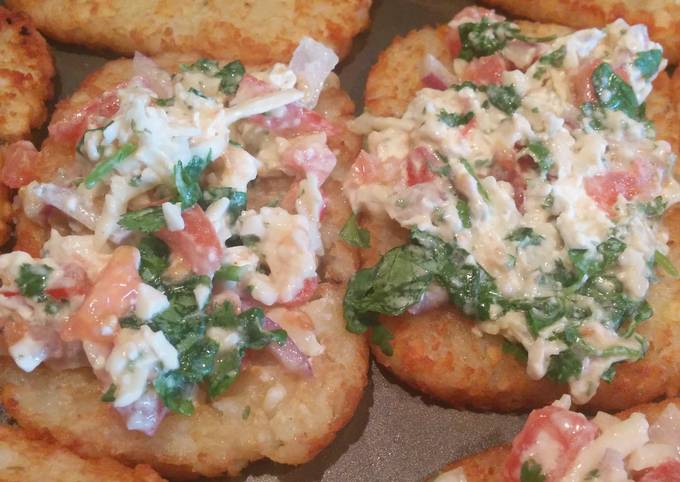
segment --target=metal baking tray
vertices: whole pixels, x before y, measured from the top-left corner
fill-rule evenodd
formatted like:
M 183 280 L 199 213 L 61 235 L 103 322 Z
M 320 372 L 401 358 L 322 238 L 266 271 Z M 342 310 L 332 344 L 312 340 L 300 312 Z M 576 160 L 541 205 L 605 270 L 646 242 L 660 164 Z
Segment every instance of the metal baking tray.
M 338 433 L 334 442 L 309 463 L 296 467 L 261 461 L 252 464 L 238 477 L 209 479 L 213 482 L 225 480 L 264 482 L 322 481 L 327 482 L 372 481 L 420 481 L 450 461 L 508 441 L 521 427 L 524 416 L 474 413 L 447 408 L 403 386 L 392 376 L 372 362 L 368 385 L 358 409 L 349 424 Z M 351 53 L 338 69 L 343 86 L 351 95 L 356 104 L 358 113 L 362 111 L 364 85 L 369 70 L 382 50 L 398 35 L 404 35 L 413 29 L 446 22 L 459 10 L 474 2 L 449 0 L 374 0 L 371 28 L 356 38 Z M 86 75 L 114 57 L 87 52 L 75 47 L 51 43 L 58 73 L 56 88 L 56 99 L 70 95 Z

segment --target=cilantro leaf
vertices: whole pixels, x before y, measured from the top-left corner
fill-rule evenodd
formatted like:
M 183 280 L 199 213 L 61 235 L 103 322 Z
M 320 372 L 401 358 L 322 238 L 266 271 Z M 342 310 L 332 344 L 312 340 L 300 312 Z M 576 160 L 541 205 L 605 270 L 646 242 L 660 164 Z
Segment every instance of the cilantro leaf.
M 232 221 L 235 221 L 246 208 L 247 204 L 247 193 L 228 187 L 214 187 L 203 191 L 203 195 L 200 204 L 205 209 L 212 202 L 224 197 L 229 198 L 229 204 L 228 211 L 230 214 Z
M 166 407 L 172 411 L 187 416 L 193 415 L 195 408 L 192 400 L 193 384 L 189 382 L 184 378 L 179 370 L 173 370 L 160 374 L 154 381 L 154 387 L 160 398 Z
M 44 264 L 37 264 L 23 263 L 19 269 L 19 274 L 15 281 L 21 294 L 26 297 L 36 299 L 42 301 L 45 299 L 44 292 L 49 276 L 54 269 Z
M 488 193 L 477 176 L 473 168 L 470 164 L 466 159 L 462 158 L 460 160 L 467 172 L 476 180 L 477 188 L 481 196 L 487 201 L 489 201 L 489 195 Z
M 456 207 L 459 217 L 461 220 L 463 227 L 469 229 L 471 226 L 471 221 L 469 204 L 463 199 L 459 199 L 457 202 Z
M 170 265 L 169 258 L 169 247 L 161 240 L 152 236 L 145 236 L 139 242 L 138 247 L 140 254 L 140 260 L 139 273 L 143 281 L 152 286 L 157 287 L 161 285 L 161 276 Z
M 152 233 L 160 230 L 166 227 L 165 219 L 160 205 L 126 213 L 121 216 L 118 222 L 119 225 L 124 228 L 131 231 L 139 231 L 143 233 Z
M 110 403 L 115 401 L 117 388 L 115 384 L 112 383 L 108 388 L 105 393 L 101 396 L 100 400 L 103 402 Z
M 539 58 L 539 64 L 549 65 L 557 68 L 562 67 L 564 59 L 566 55 L 566 46 L 561 46 L 561 47 L 549 53 L 544 55 Z
M 511 85 L 503 85 L 499 86 L 495 85 L 487 85 L 486 92 L 490 103 L 497 108 L 508 115 L 512 115 L 521 105 L 521 99 L 514 87 Z
M 647 216 L 651 218 L 658 218 L 663 214 L 667 207 L 667 201 L 661 196 L 657 196 L 651 201 L 646 202 L 639 204 L 640 208 L 645 214 Z
M 634 120 L 642 120 L 644 117 L 644 109 L 638 104 L 636 96 L 631 86 L 624 81 L 618 74 L 616 74 L 608 63 L 602 63 L 593 71 L 592 80 L 596 95 L 601 105 L 612 110 L 618 110 L 624 113 Z
M 522 465 L 520 471 L 520 482 L 543 482 L 546 480 L 546 476 L 543 474 L 541 465 L 536 462 L 530 458 L 525 461 Z
M 179 199 L 183 209 L 189 208 L 198 202 L 202 194 L 201 187 L 199 183 L 201 175 L 207 166 L 211 161 L 211 155 L 204 158 L 198 156 L 194 156 L 185 164 L 180 161 L 174 166 L 174 177 Z
M 218 61 L 202 58 L 191 64 L 182 64 L 180 67 L 182 71 L 196 71 L 211 74 L 218 69 Z
M 535 232 L 532 228 L 528 227 L 518 227 L 512 231 L 509 235 L 504 238 L 507 240 L 512 241 L 517 243 L 518 247 L 522 247 L 539 245 L 545 238 L 541 235 Z
M 528 354 L 525 348 L 521 344 L 517 343 L 513 343 L 505 339 L 504 338 L 502 346 L 502 352 L 512 355 L 516 359 L 521 362 L 526 363 L 528 359 Z
M 340 232 L 340 237 L 349 245 L 362 248 L 366 248 L 370 247 L 370 235 L 369 231 L 361 227 L 357 221 L 356 216 L 353 212 L 344 225 Z
M 646 79 L 650 79 L 658 70 L 662 60 L 662 51 L 658 49 L 653 49 L 647 51 L 639 52 L 636 57 L 633 63 L 635 67 L 639 70 L 642 76 Z
M 136 150 L 136 145 L 129 143 L 125 143 L 115 153 L 98 163 L 86 177 L 85 176 L 84 183 L 86 188 L 91 189 L 95 186 L 119 164 Z
M 245 73 L 245 69 L 243 65 L 238 59 L 227 64 L 214 75 L 220 78 L 219 90 L 224 93 L 230 95 L 235 94 L 242 79 Z
M 504 48 L 509 40 L 512 40 L 519 31 L 518 27 L 508 22 L 490 22 L 488 18 L 482 18 L 480 22 L 470 22 L 464 23 L 458 26 L 458 31 L 461 43 L 461 48 L 458 57 L 468 61 L 472 60 L 473 58 L 491 55 Z
M 438 115 L 438 120 L 448 126 L 453 128 L 459 126 L 468 124 L 474 117 L 474 112 L 470 111 L 466 113 L 462 114 L 455 113 L 451 113 L 443 109 L 441 109 Z
M 550 151 L 547 147 L 543 142 L 537 140 L 537 141 L 530 142 L 527 146 L 527 149 L 530 153 L 538 165 L 541 172 L 545 173 L 545 172 L 549 171 L 553 163 L 550 153 Z

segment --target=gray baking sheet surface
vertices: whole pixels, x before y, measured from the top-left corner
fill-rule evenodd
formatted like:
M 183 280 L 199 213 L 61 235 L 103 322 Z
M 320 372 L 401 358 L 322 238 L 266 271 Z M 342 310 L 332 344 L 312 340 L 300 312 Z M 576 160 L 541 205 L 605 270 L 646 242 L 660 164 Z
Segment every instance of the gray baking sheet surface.
M 372 481 L 420 481 L 450 461 L 508 441 L 520 428 L 524 417 L 457 411 L 437 404 L 400 385 L 392 376 L 372 362 L 368 386 L 358 409 L 350 423 L 339 432 L 335 441 L 308 464 L 295 467 L 261 461 L 251 464 L 237 479 L 218 478 L 211 481 L 230 480 L 260 482 L 322 481 L 327 482 Z M 426 25 L 446 22 L 459 10 L 472 2 L 449 0 L 375 0 L 372 10 L 372 26 L 357 38 L 350 55 L 339 67 L 341 81 L 356 103 L 358 113 L 362 110 L 363 90 L 368 72 L 378 55 L 394 37 Z M 73 92 L 86 75 L 106 62 L 108 57 L 83 52 L 74 47 L 52 44 L 58 73 L 57 95 L 60 99 Z

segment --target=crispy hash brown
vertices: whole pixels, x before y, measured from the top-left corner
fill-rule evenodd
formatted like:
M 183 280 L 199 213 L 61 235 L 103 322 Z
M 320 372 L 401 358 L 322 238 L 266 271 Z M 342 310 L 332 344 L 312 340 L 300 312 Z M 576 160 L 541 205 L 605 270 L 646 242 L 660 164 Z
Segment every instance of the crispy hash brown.
M 128 55 L 137 50 L 149 55 L 156 55 L 166 52 L 188 52 L 201 56 L 220 58 L 239 57 L 243 62 L 254 63 L 288 59 L 300 39 L 307 35 L 325 43 L 342 56 L 348 53 L 352 38 L 368 25 L 370 0 L 324 0 L 284 2 L 275 1 L 239 2 L 224 0 L 212 0 L 205 2 L 184 2 L 176 0 L 150 1 L 134 1 L 124 0 L 85 2 L 77 0 L 11 0 L 8 5 L 31 16 L 40 30 L 50 38 L 102 50 L 109 50 Z
M 11 416 L 30 434 L 48 434 L 80 455 L 91 457 L 112 456 L 126 463 L 148 463 L 165 475 L 187 477 L 218 475 L 225 472 L 235 475 L 249 462 L 265 457 L 281 463 L 298 464 L 308 461 L 327 445 L 352 416 L 367 382 L 368 350 L 364 338 L 345 331 L 341 307 L 343 289 L 341 285 L 354 271 L 358 262 L 356 252 L 338 241 L 338 233 L 351 211 L 336 178 L 359 149 L 359 138 L 343 127 L 353 111 L 353 104 L 337 85 L 329 85 L 323 91 L 317 108 L 341 129 L 329 142 L 338 159 L 338 171 L 324 185 L 327 206 L 321 227 L 325 253 L 319 265 L 322 279 L 333 283 L 322 283 L 312 301 L 289 310 L 312 321 L 314 334 L 326 350 L 312 360 L 313 377 L 302 377 L 284 368 L 266 353 L 253 354 L 252 361 L 226 393 L 210 404 L 198 402 L 195 415 L 189 417 L 173 413 L 167 416 L 153 437 L 127 430 L 110 405 L 100 402 L 101 390 L 92 372 L 84 369 L 54 372 L 42 367 L 29 374 L 21 372 L 8 358 L 1 362 L 0 374 L 1 398 Z M 132 62 L 128 60 L 112 61 L 89 77 L 74 96 L 58 105 L 53 122 L 65 118 L 93 98 L 130 77 Z M 49 136 L 44 143 L 38 161 L 40 180 L 50 180 L 57 174 L 67 176 L 74 159 L 73 149 Z M 249 207 L 255 208 L 278 200 L 291 187 L 288 178 L 260 178 L 249 192 Z M 38 224 L 21 215 L 18 221 L 17 248 L 33 253 L 39 252 L 49 227 Z M 169 69 L 186 59 L 167 57 L 158 62 Z
M 506 460 L 510 454 L 511 448 L 510 443 L 502 446 L 489 449 L 481 453 L 467 457 L 452 463 L 441 470 L 440 473 L 459 468 L 463 468 L 468 482 L 503 482 L 505 479 L 503 473 L 503 468 Z M 622 419 L 626 418 L 634 412 L 640 412 L 646 416 L 651 424 L 658 417 L 666 406 L 670 403 L 678 404 L 680 401 L 676 398 L 657 403 L 646 404 L 632 408 L 623 412 L 616 414 L 616 416 Z
M 445 307 L 419 314 L 390 318 L 384 317 L 380 320 L 394 335 L 394 356 L 385 356 L 378 347 L 373 350 L 377 360 L 409 385 L 453 406 L 506 412 L 541 406 L 558 397 L 565 389 L 547 380 L 534 381 L 527 377 L 524 366 L 511 355 L 504 352 L 501 338 L 486 335 L 479 337 L 472 333 L 474 323 L 452 307 Z M 662 274 L 659 283 L 651 288 L 648 299 L 656 314 L 640 326 L 639 333 L 650 340 L 650 349 L 640 362 L 620 365 L 612 384 L 603 383 L 586 409 L 619 410 L 677 392 L 680 381 L 680 307 L 678 300 L 680 282 Z M 445 64 L 452 61 L 445 42 L 445 27 L 421 29 L 397 39 L 381 55 L 369 74 L 365 96 L 367 109 L 373 114 L 383 116 L 400 116 L 415 93 L 421 86 L 418 65 L 424 53 L 430 52 Z M 673 110 L 671 82 L 663 72 L 655 83 L 655 89 L 648 99 L 648 115 L 655 123 L 659 138 L 677 142 L 677 111 Z M 371 233 L 372 247 L 362 253 L 364 266 L 373 266 L 386 251 L 407 241 L 407 232 L 391 220 L 365 216 L 361 222 Z M 680 209 L 675 208 L 666 213 L 665 221 L 671 239 L 669 257 L 676 264 L 680 263 Z M 565 27 L 521 22 L 517 23 L 527 35 L 541 35 L 569 32 Z
M 675 65 L 680 59 L 680 5 L 672 0 L 659 0 L 642 2 L 634 0 L 543 0 L 539 2 L 528 0 L 519 1 L 515 0 L 485 0 L 481 2 L 508 12 L 513 15 L 541 22 L 554 22 L 577 28 L 600 27 L 619 18 L 624 18 L 629 24 L 643 23 L 648 26 L 652 38 L 663 45 L 665 56 Z
M 93 480 L 104 482 L 160 482 L 164 480 L 154 471 L 146 465 L 139 465 L 134 468 L 129 468 L 108 458 L 94 459 L 84 459 L 65 449 L 42 440 L 35 440 L 28 438 L 20 429 L 0 426 L 0 452 L 2 459 L 0 466 L 0 480 L 7 482 L 40 482 L 50 480 L 64 482 L 89 482 Z
M 53 62 L 46 42 L 34 27 L 27 15 L 14 12 L 0 6 L 0 49 L 2 53 L 0 60 L 0 143 L 16 141 L 27 137 L 33 128 L 37 128 L 46 120 L 47 114 L 46 102 L 53 94 L 52 79 L 54 72 Z

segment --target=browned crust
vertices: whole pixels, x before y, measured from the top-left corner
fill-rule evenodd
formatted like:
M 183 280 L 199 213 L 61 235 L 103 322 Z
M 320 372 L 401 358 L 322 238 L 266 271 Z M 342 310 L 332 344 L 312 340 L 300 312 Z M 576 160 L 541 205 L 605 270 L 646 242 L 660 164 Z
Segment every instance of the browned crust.
M 454 309 L 443 308 L 414 316 L 406 315 L 382 320 L 394 334 L 394 355 L 388 358 L 373 346 L 373 353 L 377 360 L 407 384 L 455 407 L 506 412 L 542 406 L 558 396 L 565 389 L 545 380 L 533 381 L 526 376 L 524 366 L 502 350 L 502 340 L 498 337 L 473 335 L 473 323 Z M 650 351 L 642 361 L 620 366 L 613 384 L 603 383 L 596 395 L 586 408 L 615 411 L 677 393 L 680 382 L 680 333 L 679 282 L 662 275 L 661 282 L 651 289 L 649 300 L 655 311 L 655 316 L 643 324 L 639 331 L 650 340 Z M 444 26 L 438 29 L 426 28 L 395 40 L 381 55 L 369 74 L 366 90 L 366 106 L 371 113 L 382 115 L 401 115 L 417 90 L 421 87 L 418 65 L 424 52 L 429 52 L 446 62 L 451 60 L 444 46 Z M 677 111 L 672 106 L 672 86 L 666 74 L 662 72 L 648 101 L 650 118 L 655 121 L 660 138 L 677 139 Z M 374 245 L 362 254 L 363 266 L 373 265 L 385 251 L 406 241 L 406 232 L 391 221 L 364 216 L 362 222 L 371 232 Z M 670 256 L 674 263 L 680 263 L 680 207 L 666 214 L 665 222 L 670 231 Z M 563 27 L 519 22 L 522 29 L 532 35 L 569 31 Z
M 288 372 L 278 364 L 266 361 L 246 369 L 225 395 L 212 405 L 199 403 L 193 417 L 170 414 L 153 437 L 127 430 L 108 404 L 100 402 L 101 390 L 90 370 L 85 369 L 54 372 L 42 367 L 29 374 L 23 373 L 8 359 L 0 359 L 0 400 L 7 412 L 33 437 L 51 437 L 60 444 L 84 457 L 113 457 L 127 464 L 147 463 L 167 477 L 194 478 L 199 475 L 216 476 L 225 472 L 235 476 L 249 462 L 265 457 L 281 463 L 300 464 L 310 460 L 333 440 L 336 434 L 350 419 L 360 400 L 367 381 L 368 350 L 362 338 L 346 332 L 341 313 L 341 288 L 324 286 L 320 297 L 327 305 L 324 309 L 331 318 L 315 325 L 318 339 L 326 348 L 326 352 L 313 360 L 314 378 L 301 378 Z M 286 396 L 273 412 L 264 408 L 265 392 L 275 382 L 286 387 Z M 249 417 L 243 418 L 244 407 L 251 407 Z
M 464 469 L 466 476 L 468 482 L 504 482 L 503 473 L 505 462 L 510 453 L 511 448 L 510 443 L 502 446 L 492 448 L 478 454 L 464 458 L 452 463 L 441 469 L 440 473 L 460 467 Z M 651 423 L 655 420 L 669 403 L 674 403 L 680 407 L 680 399 L 675 398 L 663 401 L 663 402 L 640 405 L 619 413 L 615 416 L 624 419 L 634 412 L 640 412 L 646 415 Z
M 0 138 L 0 142 L 10 142 L 25 138 L 30 134 L 31 130 L 42 125 L 47 116 L 46 102 L 50 99 L 53 93 L 52 77 L 54 76 L 54 67 L 47 43 L 37 31 L 27 15 L 15 12 L 0 6 L 0 67 Z
M 648 26 L 651 38 L 660 43 L 664 48 L 665 56 L 673 63 L 677 63 L 680 58 L 680 5 L 672 0 L 652 2 L 643 2 L 635 0 L 542 0 L 538 2 L 530 0 L 485 0 L 481 2 L 490 6 L 499 8 L 513 15 L 541 22 L 554 22 L 576 28 L 601 27 L 619 18 L 624 18 L 629 24 L 642 23 Z
M 88 482 L 94 480 L 105 482 L 165 482 L 153 469 L 145 465 L 138 465 L 133 468 L 127 467 L 109 458 L 85 459 L 47 440 L 32 439 L 22 430 L 5 426 L 0 426 L 0 450 L 3 454 L 3 463 L 0 469 L 0 479 L 4 482 L 42 482 L 50 480 L 57 480 L 61 482 Z
M 93 49 L 109 51 L 130 55 L 138 50 L 148 55 L 156 55 L 166 52 L 180 52 L 215 58 L 241 58 L 244 62 L 253 63 L 287 60 L 301 38 L 308 35 L 329 45 L 341 56 L 345 56 L 349 51 L 353 37 L 368 26 L 371 0 L 313 0 L 237 2 L 228 0 L 210 0 L 203 2 L 133 0 L 10 0 L 7 4 L 30 15 L 40 30 L 49 37 L 62 42 L 83 45 Z
M 23 428 L 33 435 L 49 435 L 65 446 L 84 456 L 112 456 L 126 463 L 149 463 L 165 475 L 182 477 L 213 476 L 226 472 L 235 475 L 249 462 L 265 457 L 281 463 L 296 464 L 307 462 L 334 439 L 336 432 L 348 422 L 356 408 L 367 382 L 368 348 L 365 339 L 345 331 L 341 308 L 342 284 L 359 265 L 356 251 L 337 241 L 339 229 L 351 212 L 337 179 L 356 155 L 361 140 L 346 129 L 345 122 L 352 116 L 354 105 L 339 87 L 329 87 L 323 91 L 318 108 L 342 130 L 328 141 L 338 158 L 338 169 L 323 187 L 328 203 L 322 222 L 322 236 L 326 253 L 322 260 L 321 270 L 324 280 L 335 284 L 322 284 L 312 303 L 325 303 L 322 312 L 328 319 L 315 320 L 315 333 L 327 350 L 313 361 L 315 377 L 309 379 L 299 378 L 274 363 L 252 366 L 214 406 L 202 402 L 193 417 L 170 415 L 153 438 L 126 430 L 107 404 L 100 403 L 100 388 L 90 370 L 73 370 L 55 373 L 43 367 L 30 374 L 23 374 L 7 360 L 0 362 L 1 401 Z M 107 63 L 103 68 L 89 76 L 74 95 L 58 104 L 52 123 L 64 118 L 80 108 L 90 99 L 131 76 L 131 60 L 118 60 Z M 42 146 L 39 172 L 41 181 L 49 181 L 57 171 L 68 173 L 74 162 L 73 148 L 48 137 Z M 17 230 L 18 246 L 30 252 L 38 252 L 47 234 L 46 226 L 41 226 L 20 215 Z M 290 180 L 284 177 L 257 181 L 249 202 L 255 206 L 280 198 L 290 187 Z M 284 385 L 289 395 L 275 413 L 257 409 L 263 404 L 265 384 L 261 380 L 267 373 Z M 166 56 L 158 60 L 163 67 L 170 69 L 190 59 Z M 253 407 L 248 420 L 241 419 L 244 406 Z M 238 412 L 228 413 L 237 405 L 242 408 Z

